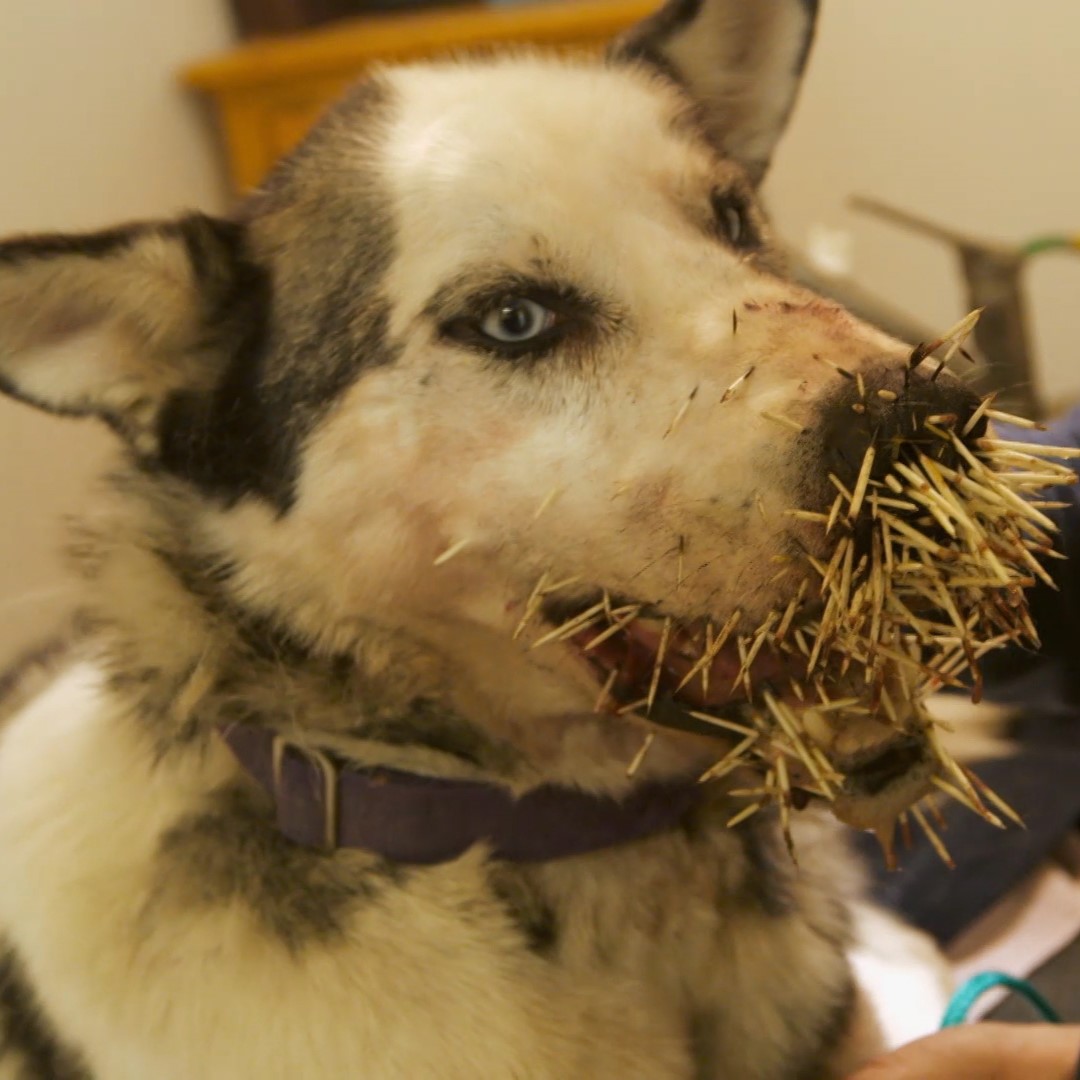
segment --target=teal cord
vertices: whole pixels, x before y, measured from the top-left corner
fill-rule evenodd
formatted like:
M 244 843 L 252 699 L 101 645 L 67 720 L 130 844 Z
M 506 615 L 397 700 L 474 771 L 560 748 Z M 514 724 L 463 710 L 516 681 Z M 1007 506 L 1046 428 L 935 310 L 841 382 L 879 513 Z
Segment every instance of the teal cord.
M 1039 991 L 1027 981 L 999 972 L 990 971 L 978 974 L 965 981 L 953 995 L 946 1010 L 940 1027 L 945 1028 L 962 1024 L 977 1001 L 984 993 L 998 986 L 1003 986 L 1025 998 L 1035 1009 L 1043 1020 L 1054 1023 L 1061 1023 L 1060 1017 Z

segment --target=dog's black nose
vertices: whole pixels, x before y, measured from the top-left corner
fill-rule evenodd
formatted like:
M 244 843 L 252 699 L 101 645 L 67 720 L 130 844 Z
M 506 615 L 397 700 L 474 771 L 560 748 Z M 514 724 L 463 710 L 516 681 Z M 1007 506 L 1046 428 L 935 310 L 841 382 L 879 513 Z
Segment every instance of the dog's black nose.
M 968 424 L 980 404 L 980 398 L 947 372 L 941 372 L 936 361 L 928 361 L 913 370 L 906 360 L 892 360 L 864 365 L 856 372 L 839 371 L 835 389 L 823 401 L 821 432 L 824 475 L 835 474 L 850 490 L 862 467 L 868 446 L 876 448 L 871 478 L 881 480 L 899 457 L 921 450 L 950 466 L 956 462 L 958 453 L 947 434 L 954 433 L 969 443 L 985 434 L 986 422 L 981 416 L 973 426 Z

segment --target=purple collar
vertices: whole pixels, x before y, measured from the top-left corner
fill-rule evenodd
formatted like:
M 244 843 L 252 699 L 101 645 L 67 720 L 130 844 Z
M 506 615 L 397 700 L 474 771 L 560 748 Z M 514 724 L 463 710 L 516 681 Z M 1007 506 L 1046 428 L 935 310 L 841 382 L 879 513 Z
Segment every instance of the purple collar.
M 487 842 L 495 858 L 518 862 L 542 861 L 577 855 L 637 840 L 675 827 L 700 799 L 703 787 L 692 779 L 643 785 L 621 799 L 554 785 L 541 785 L 516 797 L 509 789 L 492 783 L 418 775 L 384 767 L 357 769 L 326 753 L 303 748 L 270 729 L 236 723 L 218 730 L 240 764 L 274 799 L 277 829 L 295 843 L 316 849 L 361 848 L 400 863 L 433 864 L 454 859 L 476 843 Z

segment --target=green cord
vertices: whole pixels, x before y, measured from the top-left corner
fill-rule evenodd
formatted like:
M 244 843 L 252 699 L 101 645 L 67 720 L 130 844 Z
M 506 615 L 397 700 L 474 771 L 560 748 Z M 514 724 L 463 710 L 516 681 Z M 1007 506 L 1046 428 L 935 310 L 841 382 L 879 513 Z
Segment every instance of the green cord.
M 1026 256 L 1036 255 L 1046 251 L 1064 249 L 1075 249 L 1080 248 L 1080 235 L 1052 234 L 1033 238 L 1021 246 L 1021 253 Z
M 962 1024 L 978 999 L 989 990 L 999 986 L 1004 986 L 1025 998 L 1036 1010 L 1043 1020 L 1054 1023 L 1061 1023 L 1060 1017 L 1038 990 L 1027 981 L 999 972 L 990 971 L 978 974 L 965 981 L 953 995 L 946 1010 L 940 1027 L 945 1028 Z

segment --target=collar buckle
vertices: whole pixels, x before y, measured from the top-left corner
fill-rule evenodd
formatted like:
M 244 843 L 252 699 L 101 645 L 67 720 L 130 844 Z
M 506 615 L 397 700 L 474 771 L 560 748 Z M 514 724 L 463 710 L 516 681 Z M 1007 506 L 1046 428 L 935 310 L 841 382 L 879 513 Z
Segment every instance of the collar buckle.
M 312 798 L 321 805 L 323 812 L 322 850 L 333 851 L 338 845 L 338 801 L 339 775 L 338 768 L 325 751 L 298 742 L 281 732 L 274 732 L 271 744 L 273 791 L 276 807 L 278 827 L 285 831 L 289 816 L 289 801 Z M 289 770 L 289 764 L 293 754 L 299 758 L 297 770 Z M 305 762 L 315 766 L 314 772 L 302 767 Z M 310 790 L 312 778 L 317 778 L 315 791 Z

